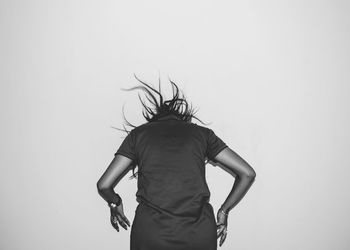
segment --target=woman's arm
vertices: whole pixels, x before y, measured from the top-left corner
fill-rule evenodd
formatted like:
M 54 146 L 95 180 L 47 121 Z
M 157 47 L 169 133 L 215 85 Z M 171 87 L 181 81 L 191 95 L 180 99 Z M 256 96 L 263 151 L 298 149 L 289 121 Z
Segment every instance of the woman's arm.
M 118 200 L 118 196 L 117 198 L 115 191 L 114 193 L 114 188 L 130 169 L 131 164 L 132 160 L 127 157 L 120 154 L 117 154 L 112 161 L 106 170 L 100 178 L 97 183 L 97 186 L 98 192 L 104 200 L 109 203 L 110 202 L 117 202 Z
M 222 205 L 221 208 L 225 213 L 229 213 L 230 210 L 236 206 L 245 195 L 251 186 L 255 179 L 256 175 L 255 171 L 249 164 L 230 148 L 228 146 L 215 156 L 216 161 L 221 164 L 230 171 L 236 175 L 235 181 L 231 191 L 225 201 Z

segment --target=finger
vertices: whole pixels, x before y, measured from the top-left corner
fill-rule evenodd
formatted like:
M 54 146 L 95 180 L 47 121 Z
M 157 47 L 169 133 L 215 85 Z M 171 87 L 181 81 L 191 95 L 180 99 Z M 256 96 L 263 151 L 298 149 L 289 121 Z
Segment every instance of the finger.
M 220 241 L 221 246 L 226 238 L 227 233 L 227 229 L 225 229 L 222 234 Z
M 223 244 L 227 236 L 227 232 L 226 230 L 223 236 L 222 243 Z
M 117 217 L 113 215 L 111 217 L 111 221 L 113 224 L 117 223 Z
M 117 221 L 118 223 L 118 220 L 116 216 L 112 215 L 111 218 L 111 222 L 114 228 L 117 229 L 118 233 L 119 231 L 119 227 Z
M 120 231 L 119 227 L 117 223 L 114 223 L 112 224 L 115 229 L 119 232 Z
M 217 234 L 217 238 L 219 238 L 221 234 L 222 235 L 227 229 L 227 227 L 228 226 L 224 225 L 222 227 L 217 230 L 219 230 Z
M 117 216 L 119 224 L 126 230 L 127 230 L 127 226 L 124 221 L 123 222 L 122 216 L 119 215 Z
M 223 228 L 219 229 L 219 231 L 217 233 L 217 238 L 219 238 L 222 234 L 224 232 L 224 228 Z
M 123 214 L 119 215 L 121 216 L 121 218 L 125 224 L 126 223 L 130 228 L 130 223 L 126 216 Z
M 119 227 L 117 222 L 117 218 L 115 216 L 111 216 L 111 222 L 113 227 L 119 232 Z
M 117 223 L 114 223 L 112 224 L 115 229 L 119 232 L 120 231 L 119 227 Z
M 217 230 L 222 229 L 226 226 L 222 224 L 221 225 L 217 225 Z
M 120 220 L 119 223 L 126 231 L 127 229 L 127 227 L 126 223 L 122 220 Z
M 217 232 L 221 232 L 224 228 L 223 226 L 219 226 L 218 228 L 217 226 Z
M 128 224 L 129 228 L 130 227 L 130 223 L 126 216 L 123 216 L 124 221 Z
M 221 237 L 219 245 L 222 246 L 226 238 L 227 233 L 228 232 L 224 231 L 222 237 Z

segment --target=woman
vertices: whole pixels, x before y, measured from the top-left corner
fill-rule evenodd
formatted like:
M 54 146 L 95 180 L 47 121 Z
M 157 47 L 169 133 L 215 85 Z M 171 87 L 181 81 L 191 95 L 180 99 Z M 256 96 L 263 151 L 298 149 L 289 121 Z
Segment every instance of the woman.
M 130 89 L 142 88 L 152 99 L 147 98 L 155 106 L 155 110 L 148 108 L 140 99 L 142 104 L 151 116 L 143 115 L 148 122 L 136 127 L 127 122 L 133 129 L 128 134 L 116 152 L 114 158 L 97 183 L 98 192 L 108 204 L 110 208 L 112 225 L 119 232 L 118 222 L 126 231 L 130 223 L 124 213 L 123 202 L 119 195 L 114 192 L 114 188 L 128 171 L 132 168 L 134 178 L 136 176 L 134 170 L 138 165 L 137 180 L 138 190 L 136 194 L 138 204 L 131 229 L 130 244 L 130 250 L 217 250 L 217 238 L 220 238 L 220 247 L 226 239 L 229 211 L 240 201 L 252 184 L 255 178 L 255 172 L 251 166 L 232 150 L 210 129 L 191 122 L 193 117 L 198 120 L 184 98 L 180 98 L 177 85 L 168 79 L 176 89 L 176 93 L 171 100 L 163 101 L 159 82 L 159 92 L 140 80 L 135 76 L 137 80 L 148 87 L 138 86 Z M 205 165 L 209 160 L 215 163 L 220 163 L 227 170 L 236 175 L 233 187 L 229 195 L 217 212 L 217 222 L 215 218 L 213 208 L 209 202 L 210 194 L 205 177 Z M 160 98 L 159 104 L 155 97 L 149 89 L 155 92 Z

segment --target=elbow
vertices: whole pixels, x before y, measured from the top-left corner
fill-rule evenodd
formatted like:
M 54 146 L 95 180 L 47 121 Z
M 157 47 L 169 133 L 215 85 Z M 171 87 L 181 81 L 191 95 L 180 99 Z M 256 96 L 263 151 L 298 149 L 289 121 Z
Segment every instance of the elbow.
M 103 180 L 99 180 L 96 185 L 97 189 L 100 194 L 107 193 L 111 191 L 113 191 L 114 187 L 109 183 Z
M 100 193 L 107 188 L 99 181 L 98 181 L 96 185 L 98 193 L 99 192 Z
M 101 185 L 98 181 L 96 185 L 98 193 L 100 193 L 100 192 L 102 189 Z
M 256 177 L 256 172 L 253 170 L 252 170 L 247 174 L 247 178 L 252 179 L 250 180 L 254 181 Z
M 255 180 L 256 176 L 256 173 L 253 169 L 251 170 L 250 171 L 245 173 L 241 175 L 242 178 L 247 179 L 253 182 Z

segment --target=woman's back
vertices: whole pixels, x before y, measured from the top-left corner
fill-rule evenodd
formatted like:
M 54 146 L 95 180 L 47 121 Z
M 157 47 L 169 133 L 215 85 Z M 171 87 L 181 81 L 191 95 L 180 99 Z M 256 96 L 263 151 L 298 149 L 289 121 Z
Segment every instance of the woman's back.
M 205 158 L 213 160 L 216 155 L 227 146 L 212 130 L 193 123 L 185 122 L 175 115 L 170 114 L 154 122 L 147 123 L 133 129 L 125 139 L 115 154 L 119 154 L 129 157 L 138 165 L 138 190 L 136 194 L 139 204 L 136 210 L 131 232 L 131 250 L 186 249 L 217 250 L 216 223 L 213 208 L 209 202 L 210 198 L 210 192 L 205 177 Z

